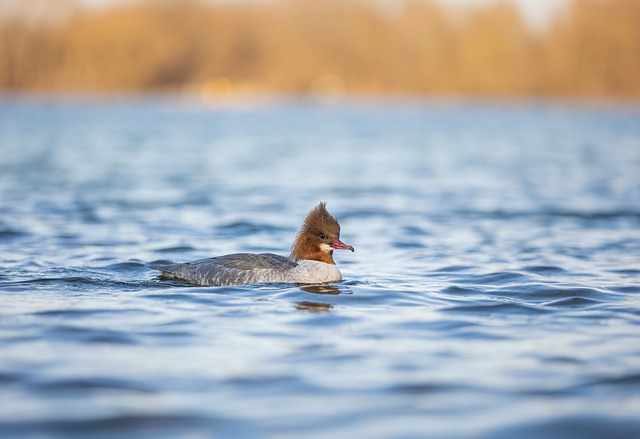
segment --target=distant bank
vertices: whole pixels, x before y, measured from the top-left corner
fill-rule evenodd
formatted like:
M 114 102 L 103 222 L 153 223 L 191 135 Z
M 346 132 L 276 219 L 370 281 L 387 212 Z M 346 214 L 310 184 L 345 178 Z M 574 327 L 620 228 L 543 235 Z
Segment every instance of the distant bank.
M 23 16 L 5 16 L 0 19 L 0 91 L 145 91 L 195 89 L 212 99 L 230 99 L 237 95 L 269 93 L 306 94 L 331 102 L 347 94 L 372 95 L 433 95 L 527 97 L 574 97 L 640 100 L 640 0 L 580 0 L 555 13 L 545 30 L 531 29 L 514 5 L 502 1 L 454 11 L 435 1 L 412 1 L 390 11 L 366 0 L 285 0 L 270 2 L 219 2 L 165 0 L 120 3 L 87 10 L 77 9 L 54 20 L 31 20 Z

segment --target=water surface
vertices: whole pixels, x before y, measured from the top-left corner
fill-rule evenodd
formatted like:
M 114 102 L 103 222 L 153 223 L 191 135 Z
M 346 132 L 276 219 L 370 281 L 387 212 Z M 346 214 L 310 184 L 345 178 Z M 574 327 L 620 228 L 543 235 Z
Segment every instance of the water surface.
M 528 102 L 381 101 L 322 106 L 302 100 L 210 108 L 188 99 L 38 99 L 5 97 L 0 103 L 0 427 L 3 437 L 49 438 L 284 437 L 416 438 L 421 437 L 604 437 L 638 438 L 640 425 L 640 109 L 634 106 Z M 260 285 L 208 288 L 159 279 L 145 264 L 157 260 L 184 261 L 238 251 L 286 253 L 305 213 L 323 199 L 342 224 L 342 240 L 357 250 L 335 254 L 345 280 L 331 286 Z

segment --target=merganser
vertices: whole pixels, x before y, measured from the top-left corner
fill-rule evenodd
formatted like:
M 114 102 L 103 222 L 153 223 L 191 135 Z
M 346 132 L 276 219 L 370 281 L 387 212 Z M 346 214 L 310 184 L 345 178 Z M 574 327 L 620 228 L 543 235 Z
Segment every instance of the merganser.
M 215 286 L 240 285 L 254 283 L 285 283 L 314 284 L 340 281 L 342 276 L 333 259 L 333 250 L 338 249 L 354 251 L 353 247 L 340 241 L 340 224 L 327 210 L 325 201 L 321 203 L 309 212 L 296 237 L 289 257 L 268 253 L 255 254 L 247 253 L 239 253 L 197 260 L 192 262 L 172 264 L 152 263 L 148 267 L 161 271 L 161 276 L 186 281 L 199 286 Z

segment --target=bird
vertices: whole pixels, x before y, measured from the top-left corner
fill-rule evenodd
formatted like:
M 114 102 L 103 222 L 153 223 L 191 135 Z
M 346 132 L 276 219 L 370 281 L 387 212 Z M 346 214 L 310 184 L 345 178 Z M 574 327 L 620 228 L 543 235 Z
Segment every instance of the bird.
M 224 286 L 263 283 L 320 284 L 342 281 L 342 275 L 333 258 L 333 250 L 349 250 L 354 253 L 354 248 L 340 241 L 340 226 L 336 218 L 331 215 L 326 208 L 326 202 L 321 202 L 309 212 L 297 234 L 288 257 L 270 253 L 237 253 L 202 259 L 184 263 L 173 263 L 159 262 L 149 264 L 149 268 L 160 271 L 160 277 L 185 281 L 191 284 L 201 286 Z

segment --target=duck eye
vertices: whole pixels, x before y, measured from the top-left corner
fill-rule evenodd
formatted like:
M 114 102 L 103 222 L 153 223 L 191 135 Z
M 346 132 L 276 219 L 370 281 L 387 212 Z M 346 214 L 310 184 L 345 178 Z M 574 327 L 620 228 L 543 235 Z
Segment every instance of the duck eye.
M 319 237 L 320 239 L 324 239 L 326 238 L 325 234 L 321 233 L 320 232 Z

